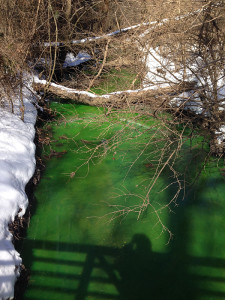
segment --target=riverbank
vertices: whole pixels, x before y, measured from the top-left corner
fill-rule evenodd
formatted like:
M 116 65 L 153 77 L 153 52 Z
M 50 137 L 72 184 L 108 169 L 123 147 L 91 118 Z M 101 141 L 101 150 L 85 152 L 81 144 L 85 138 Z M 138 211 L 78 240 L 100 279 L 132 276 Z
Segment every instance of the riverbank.
M 0 210 L 0 249 L 1 253 L 0 270 L 0 300 L 13 299 L 14 295 L 14 285 L 16 280 L 20 273 L 21 258 L 19 254 L 14 248 L 13 241 L 14 237 L 11 231 L 17 235 L 14 227 L 15 221 L 21 223 L 28 205 L 28 198 L 25 191 L 25 187 L 33 175 L 35 170 L 35 146 L 34 142 L 35 134 L 35 130 L 34 126 L 36 121 L 37 111 L 35 107 L 36 97 L 34 93 L 31 89 L 31 81 L 26 79 L 23 90 L 24 116 L 24 121 L 21 120 L 21 103 L 18 99 L 14 99 L 13 109 L 14 113 L 10 112 L 10 106 L 5 98 L 4 107 L 0 109 L 0 186 L 1 195 Z

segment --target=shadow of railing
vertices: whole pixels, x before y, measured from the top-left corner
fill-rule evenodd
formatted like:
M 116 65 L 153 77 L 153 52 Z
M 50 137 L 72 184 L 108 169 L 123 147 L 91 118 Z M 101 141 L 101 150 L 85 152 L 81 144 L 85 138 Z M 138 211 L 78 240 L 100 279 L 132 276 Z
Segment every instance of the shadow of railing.
M 29 286 L 24 296 L 17 299 L 40 300 L 72 300 L 95 300 L 100 299 L 143 300 L 208 300 L 225 299 L 225 258 L 214 257 L 218 252 L 223 257 L 220 251 L 216 251 L 211 254 L 210 249 L 204 249 L 214 244 L 218 247 L 223 244 L 216 242 L 214 235 L 215 226 L 205 221 L 212 214 L 212 206 L 205 211 L 208 202 L 205 196 L 200 194 L 207 184 L 195 188 L 192 193 L 187 193 L 184 201 L 181 196 L 178 202 L 181 208 L 176 209 L 176 214 L 169 214 L 168 223 L 174 234 L 174 238 L 166 249 L 166 254 L 152 251 L 151 242 L 145 234 L 135 234 L 130 242 L 121 248 L 58 241 L 32 240 L 27 239 L 22 242 L 23 254 L 23 263 L 31 272 Z M 193 227 L 191 223 L 193 216 L 193 210 L 199 212 L 199 219 L 204 215 L 204 235 L 207 239 L 207 244 L 203 243 L 204 251 L 190 251 L 191 246 L 202 238 L 202 233 L 197 231 L 197 226 Z M 168 195 L 173 195 L 178 191 L 170 186 L 168 190 Z M 216 179 L 216 186 L 224 186 L 224 181 Z M 165 175 L 165 181 L 169 179 L 171 175 L 168 171 Z M 197 232 L 193 240 L 193 229 Z M 73 218 L 72 223 L 79 226 Z M 193 252 L 197 256 L 189 256 Z M 213 211 L 215 215 L 219 211 Z M 191 166 L 197 162 L 193 161 Z
M 135 234 L 131 242 L 120 249 L 111 247 L 69 243 L 34 240 L 26 240 L 26 249 L 32 249 L 32 261 L 36 262 L 32 266 L 32 272 L 28 290 L 23 299 L 35 300 L 54 299 L 73 299 L 77 300 L 94 299 L 110 299 L 135 300 L 154 299 L 193 300 L 202 295 L 206 295 L 211 297 L 211 299 L 225 299 L 225 292 L 222 287 L 225 282 L 225 260 L 216 258 L 184 256 L 179 262 L 172 253 L 156 253 L 151 250 L 151 242 L 144 234 Z M 196 270 L 203 267 L 209 270 L 209 274 L 201 274 L 201 272 L 189 271 L 194 268 Z M 210 268 L 218 269 L 218 276 L 211 276 L 210 272 Z M 217 289 L 211 289 L 210 285 L 222 285 Z M 200 280 L 205 282 L 204 287 L 199 285 Z

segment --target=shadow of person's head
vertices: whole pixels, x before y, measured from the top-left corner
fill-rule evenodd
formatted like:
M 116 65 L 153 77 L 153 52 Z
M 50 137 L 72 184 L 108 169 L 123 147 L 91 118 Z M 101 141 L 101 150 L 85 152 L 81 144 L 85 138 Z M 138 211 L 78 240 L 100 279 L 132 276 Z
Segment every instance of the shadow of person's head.
M 132 250 L 136 253 L 142 254 L 146 253 L 146 254 L 152 251 L 152 247 L 151 242 L 147 236 L 143 234 L 135 234 L 132 239 L 131 244 L 130 242 Z

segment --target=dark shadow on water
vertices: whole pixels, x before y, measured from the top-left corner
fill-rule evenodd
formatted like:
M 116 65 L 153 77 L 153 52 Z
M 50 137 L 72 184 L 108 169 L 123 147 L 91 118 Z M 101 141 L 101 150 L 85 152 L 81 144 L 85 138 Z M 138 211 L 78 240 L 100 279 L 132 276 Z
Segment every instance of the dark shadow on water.
M 36 276 L 44 278 L 44 284 L 40 284 L 34 280 L 30 282 L 28 290 L 31 294 L 28 298 L 25 296 L 17 299 L 41 300 L 46 299 L 54 299 L 55 292 L 62 297 L 66 295 L 70 295 L 71 299 L 79 300 L 92 299 L 105 299 L 138 300 L 150 299 L 159 300 L 195 300 L 197 295 L 210 295 L 214 299 L 225 299 L 225 292 L 203 290 L 198 288 L 198 280 L 203 280 L 202 276 L 191 276 L 187 267 L 191 265 L 225 269 L 225 260 L 213 258 L 188 257 L 187 255 L 177 257 L 172 253 L 154 253 L 151 248 L 151 243 L 147 236 L 143 234 L 135 234 L 130 242 L 121 249 L 103 246 L 42 241 L 35 240 L 31 241 L 28 240 L 24 241 L 26 249 L 39 250 L 44 250 L 45 255 L 35 256 L 35 262 L 40 263 L 43 267 L 32 272 L 31 279 Z M 54 279 L 59 283 L 69 279 L 71 284 L 66 287 L 60 284 L 48 284 L 48 281 Z M 225 282 L 225 278 L 221 277 L 210 277 L 210 273 L 206 279 L 213 282 Z M 66 266 L 70 268 L 76 266 L 80 267 L 81 271 L 74 274 L 69 271 L 65 271 Z M 113 286 L 115 291 L 111 292 L 104 288 L 109 284 Z M 97 284 L 98 289 L 90 290 L 90 284 Z M 65 259 L 64 252 L 71 253 L 71 258 Z M 55 271 L 56 267 L 64 266 L 64 271 Z M 84 254 L 85 259 L 77 259 L 80 254 Z M 48 251 L 51 253 L 59 253 L 56 255 L 48 256 Z M 28 259 L 25 263 L 32 263 L 34 257 L 30 260 Z M 95 270 L 100 270 L 102 273 L 96 274 Z M 48 264 L 48 270 L 45 269 L 45 263 Z M 44 292 L 48 292 L 48 296 L 44 297 Z M 32 299 L 33 291 L 35 296 Z

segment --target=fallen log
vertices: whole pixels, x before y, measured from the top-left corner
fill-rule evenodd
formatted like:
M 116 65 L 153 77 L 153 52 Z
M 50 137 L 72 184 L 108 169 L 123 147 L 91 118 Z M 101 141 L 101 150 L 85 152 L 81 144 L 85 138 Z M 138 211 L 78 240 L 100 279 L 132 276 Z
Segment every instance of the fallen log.
M 52 94 L 61 98 L 74 100 L 75 102 L 92 106 L 111 107 L 115 107 L 115 108 L 132 105 L 138 105 L 142 104 L 147 105 L 151 105 L 152 108 L 158 108 L 162 103 L 162 101 L 169 100 L 175 95 L 185 91 L 193 89 L 194 84 L 185 82 L 179 84 L 175 84 L 169 87 L 154 89 L 150 87 L 134 90 L 119 91 L 103 95 L 98 95 L 85 91 L 81 91 L 74 89 L 68 88 L 64 86 L 53 83 L 49 83 L 44 80 L 40 80 L 36 79 L 33 83 L 33 88 L 39 92 L 43 91 L 49 94 Z

